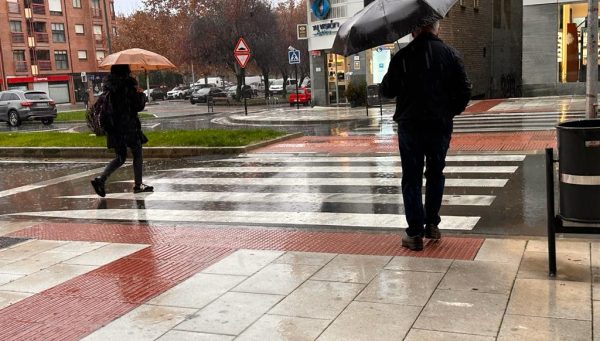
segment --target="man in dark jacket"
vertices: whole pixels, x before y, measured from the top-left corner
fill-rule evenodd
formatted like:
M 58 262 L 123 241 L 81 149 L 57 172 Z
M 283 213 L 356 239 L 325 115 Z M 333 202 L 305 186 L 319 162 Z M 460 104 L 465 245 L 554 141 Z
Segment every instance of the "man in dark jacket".
M 408 227 L 402 239 L 402 246 L 415 250 L 423 250 L 423 237 L 435 240 L 442 239 L 438 226 L 441 220 L 439 215 L 445 183 L 443 171 L 453 128 L 453 117 L 464 110 L 470 98 L 470 83 L 465 72 L 463 62 L 457 51 L 443 43 L 438 37 L 439 22 L 417 29 L 413 34 L 414 40 L 394 56 L 381 85 L 382 95 L 390 98 L 397 97 L 396 111 L 393 118 L 398 124 L 399 146 L 402 164 L 402 191 Z M 422 191 L 424 161 L 426 161 L 426 198 L 423 206 Z
M 137 81 L 130 76 L 130 69 L 128 65 L 112 65 L 111 72 L 104 83 L 103 91 L 109 93 L 112 106 L 112 126 L 105 127 L 107 138 L 107 148 L 115 150 L 116 156 L 106 167 L 102 174 L 91 181 L 94 190 L 101 197 L 105 197 L 105 182 L 112 173 L 125 163 L 127 155 L 127 147 L 132 151 L 133 160 L 134 180 L 135 184 L 133 189 L 134 193 L 147 192 L 153 192 L 153 187 L 142 183 L 143 160 L 142 155 L 142 145 L 148 141 L 142 131 L 138 112 L 144 109 L 145 103 L 145 96 L 137 85 Z

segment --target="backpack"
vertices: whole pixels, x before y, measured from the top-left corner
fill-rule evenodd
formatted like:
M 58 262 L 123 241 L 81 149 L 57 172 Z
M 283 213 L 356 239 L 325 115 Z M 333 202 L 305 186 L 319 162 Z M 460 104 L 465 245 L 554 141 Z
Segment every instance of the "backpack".
M 98 136 L 102 136 L 111 131 L 114 127 L 113 109 L 110 92 L 104 91 L 97 99 L 93 106 L 92 106 L 87 110 L 86 115 L 87 126 Z

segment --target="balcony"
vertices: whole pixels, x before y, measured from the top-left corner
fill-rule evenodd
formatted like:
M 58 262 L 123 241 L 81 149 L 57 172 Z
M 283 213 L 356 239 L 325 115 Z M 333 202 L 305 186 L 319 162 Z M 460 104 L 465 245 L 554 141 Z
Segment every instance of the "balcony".
M 46 15 L 46 6 L 43 4 L 31 4 L 31 6 L 33 14 L 40 15 Z
M 35 32 L 35 39 L 37 43 L 49 43 L 49 34 L 47 33 L 39 32 Z
M 47 71 L 52 70 L 52 64 L 50 60 L 38 60 L 38 67 L 40 71 Z
M 11 32 L 11 40 L 13 44 L 21 44 L 25 43 L 25 34 L 22 32 Z
M 102 12 L 100 8 L 93 8 L 92 6 L 91 11 L 91 13 L 93 18 L 102 18 Z
M 27 73 L 29 72 L 28 65 L 26 61 L 15 61 L 15 72 L 18 73 Z

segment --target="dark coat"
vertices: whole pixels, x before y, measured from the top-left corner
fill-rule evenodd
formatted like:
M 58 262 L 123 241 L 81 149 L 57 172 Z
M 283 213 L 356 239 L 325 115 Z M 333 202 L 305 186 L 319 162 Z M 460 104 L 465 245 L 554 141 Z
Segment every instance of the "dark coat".
M 452 129 L 452 118 L 464 110 L 471 96 L 470 90 L 471 86 L 465 71 L 462 59 L 456 50 L 445 44 L 433 34 L 424 31 L 393 57 L 388 70 L 381 84 L 381 92 L 383 96 L 390 98 L 397 97 L 396 111 L 393 119 L 398 122 L 400 131 L 425 129 L 451 133 Z
M 123 78 L 111 74 L 105 80 L 103 90 L 109 91 L 112 105 L 113 113 L 114 128 L 107 132 L 107 148 L 136 147 L 147 142 L 147 139 L 142 132 L 138 112 L 143 110 L 145 106 L 145 98 L 144 94 L 137 91 L 137 81 L 133 78 L 129 77 Z

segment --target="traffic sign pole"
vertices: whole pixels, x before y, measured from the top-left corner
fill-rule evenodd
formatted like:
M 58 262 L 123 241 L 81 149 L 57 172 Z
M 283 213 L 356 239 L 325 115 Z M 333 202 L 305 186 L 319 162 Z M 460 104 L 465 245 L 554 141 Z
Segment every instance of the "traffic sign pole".
M 297 110 L 299 110 L 299 101 L 298 80 L 298 75 L 297 64 L 294 64 L 295 69 L 296 87 L 296 102 Z
M 247 116 L 248 112 L 247 111 L 247 99 L 245 93 L 245 68 L 250 59 L 250 53 L 251 55 L 250 49 L 243 37 L 239 37 L 238 41 L 234 50 L 234 56 L 237 62 L 241 69 L 242 77 L 242 88 L 241 95 L 243 96 L 244 102 L 245 115 Z

